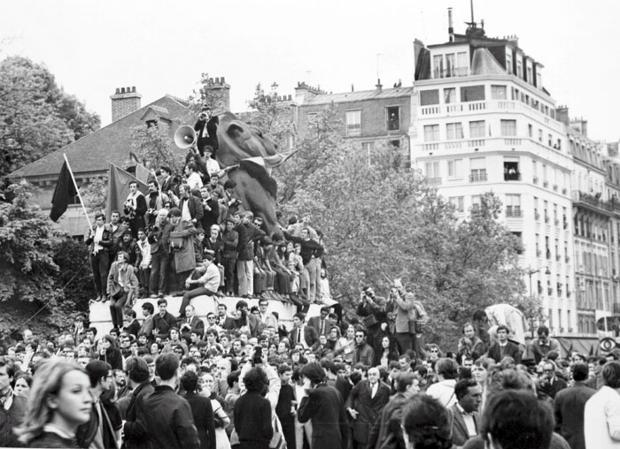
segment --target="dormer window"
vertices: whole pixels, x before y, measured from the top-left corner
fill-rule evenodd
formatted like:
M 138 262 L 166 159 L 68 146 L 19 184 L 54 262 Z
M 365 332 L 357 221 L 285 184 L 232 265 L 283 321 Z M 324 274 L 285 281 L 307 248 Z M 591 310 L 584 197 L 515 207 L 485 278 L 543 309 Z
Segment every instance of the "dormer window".
M 152 120 L 146 120 L 146 123 L 147 129 L 150 128 L 154 128 L 158 127 L 158 121 L 154 119 L 150 119 Z

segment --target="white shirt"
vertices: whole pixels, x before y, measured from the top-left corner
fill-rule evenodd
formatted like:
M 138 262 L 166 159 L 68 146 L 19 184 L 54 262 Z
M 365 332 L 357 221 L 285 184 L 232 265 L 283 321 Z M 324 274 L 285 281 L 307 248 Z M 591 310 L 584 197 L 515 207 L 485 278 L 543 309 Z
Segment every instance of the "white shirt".
M 214 264 L 210 263 L 207 267 L 205 274 L 199 278 L 200 283 L 204 284 L 204 288 L 205 288 L 215 293 L 218 291 L 220 283 L 220 272 L 218 267 Z
M 151 248 L 150 244 L 146 238 L 144 241 L 138 239 L 137 244 L 140 249 L 142 258 L 140 265 L 140 268 L 145 269 L 149 267 L 151 263 Z
M 457 403 L 457 407 L 461 414 L 464 420 L 467 430 L 469 438 L 477 435 L 477 431 L 475 421 L 472 413 L 468 413 Z
M 182 214 L 181 217 L 182 221 L 186 221 L 191 222 L 192 219 L 188 204 L 189 203 L 189 199 L 188 199 L 184 201 L 182 199 L 182 206 L 181 210 Z
M 193 172 L 188 176 L 187 181 L 187 183 L 189 187 L 192 191 L 203 187 L 203 183 L 201 178 L 199 174 L 197 172 Z
M 99 244 L 101 241 L 103 237 L 103 233 L 105 228 L 105 226 L 97 226 L 95 230 L 95 235 L 93 239 L 94 244 L 93 249 L 93 254 L 97 254 L 99 251 L 103 249 L 103 247 Z
M 448 408 L 456 403 L 456 396 L 454 392 L 454 387 L 456 383 L 456 379 L 447 379 L 449 380 L 444 380 L 431 385 L 427 390 L 427 394 L 437 399 L 444 407 Z
M 620 394 L 614 389 L 604 385 L 600 390 L 591 397 L 586 403 L 584 413 L 584 429 L 585 445 L 586 449 L 616 449 L 620 448 Z
M 220 169 L 220 166 L 218 162 L 214 159 L 210 157 L 206 157 L 206 168 L 209 175 L 210 177 L 214 174 L 219 173 Z
M 377 393 L 378 389 L 378 382 L 373 383 L 375 384 L 371 384 L 371 398 L 374 398 Z

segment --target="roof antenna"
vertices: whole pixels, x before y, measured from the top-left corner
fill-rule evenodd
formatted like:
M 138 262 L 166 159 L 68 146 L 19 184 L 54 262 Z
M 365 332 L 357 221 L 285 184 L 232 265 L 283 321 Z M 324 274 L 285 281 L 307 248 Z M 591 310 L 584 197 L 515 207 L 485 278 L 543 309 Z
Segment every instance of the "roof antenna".
M 473 0 L 470 0 L 470 4 L 471 18 L 471 23 L 474 27 L 475 26 L 474 15 L 474 9 Z

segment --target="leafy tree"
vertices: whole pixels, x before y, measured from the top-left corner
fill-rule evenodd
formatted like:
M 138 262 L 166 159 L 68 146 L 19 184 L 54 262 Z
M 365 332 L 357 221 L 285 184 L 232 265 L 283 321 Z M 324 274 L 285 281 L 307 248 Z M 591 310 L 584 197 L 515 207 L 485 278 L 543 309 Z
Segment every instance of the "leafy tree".
M 107 177 L 98 177 L 91 181 L 85 186 L 80 188 L 81 194 L 84 201 L 85 205 L 89 211 L 94 213 L 104 211 L 105 213 L 108 190 L 108 178 Z
M 180 173 L 184 163 L 183 154 L 173 146 L 166 126 L 151 126 L 149 127 L 137 127 L 133 130 L 131 139 L 133 152 L 137 155 L 138 159 L 144 162 L 147 167 L 156 167 L 167 166 L 172 169 L 174 173 Z
M 0 64 L 0 174 L 6 174 L 19 168 L 50 153 L 98 128 L 100 123 L 99 117 L 86 111 L 84 106 L 74 97 L 65 93 L 56 83 L 53 75 L 43 66 L 23 57 L 15 56 L 4 59 Z
M 291 159 L 296 174 L 281 178 L 294 183 L 294 188 L 284 184 L 281 189 L 290 189 L 291 195 L 282 206 L 284 212 L 311 215 L 314 226 L 324 233 L 332 292 L 351 311 L 362 285 L 372 284 L 387 292 L 389 280 L 398 277 L 405 279 L 429 312 L 432 320 L 425 332 L 428 340 L 452 344 L 449 336 L 458 337 L 458 327 L 471 318 L 474 311 L 494 303 L 520 304 L 524 288 L 517 262 L 519 246 L 512 234 L 497 221 L 500 205 L 497 199 L 491 195 L 485 196 L 481 208 L 468 219 L 460 221 L 449 204 L 414 171 L 402 168 L 396 159 L 400 156 L 389 147 L 378 147 L 371 162 L 358 148 L 345 142 L 338 131 L 332 127 L 329 108 L 317 117 L 317 134 L 302 142 L 302 149 L 313 153 L 296 155 Z
M 55 232 L 49 219 L 41 213 L 39 208 L 30 201 L 29 185 L 23 184 L 9 186 L 10 196 L 14 196 L 12 202 L 0 202 L 0 247 L 3 257 L 0 261 L 0 300 L 3 312 L 0 316 L 0 328 L 10 332 L 27 325 L 36 329 L 44 335 L 70 326 L 72 316 L 87 309 L 88 292 L 92 285 L 92 280 L 88 283 L 89 272 L 85 248 L 75 250 L 75 245 L 84 246 L 73 242 L 64 235 Z M 65 288 L 77 281 L 71 294 L 66 295 Z

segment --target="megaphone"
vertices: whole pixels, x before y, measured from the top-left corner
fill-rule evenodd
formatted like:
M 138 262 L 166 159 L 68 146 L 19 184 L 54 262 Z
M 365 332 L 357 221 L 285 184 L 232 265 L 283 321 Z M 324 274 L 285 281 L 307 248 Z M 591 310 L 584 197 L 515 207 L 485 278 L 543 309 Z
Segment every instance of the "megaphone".
M 194 145 L 196 141 L 197 135 L 195 131 L 191 126 L 187 125 L 183 125 L 178 127 L 174 135 L 174 139 L 175 145 L 179 148 L 183 150 L 190 148 Z

